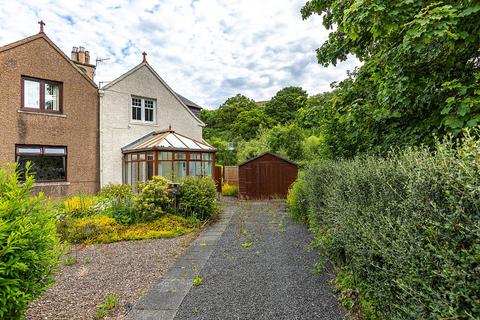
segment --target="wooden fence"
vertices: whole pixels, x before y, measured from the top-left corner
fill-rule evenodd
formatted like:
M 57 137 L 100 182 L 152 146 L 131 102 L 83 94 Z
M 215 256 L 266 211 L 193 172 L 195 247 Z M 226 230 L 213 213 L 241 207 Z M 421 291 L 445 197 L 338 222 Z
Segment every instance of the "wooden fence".
M 238 166 L 225 166 L 224 169 L 223 176 L 223 180 L 224 184 L 234 185 L 238 186 L 239 184 L 239 170 Z

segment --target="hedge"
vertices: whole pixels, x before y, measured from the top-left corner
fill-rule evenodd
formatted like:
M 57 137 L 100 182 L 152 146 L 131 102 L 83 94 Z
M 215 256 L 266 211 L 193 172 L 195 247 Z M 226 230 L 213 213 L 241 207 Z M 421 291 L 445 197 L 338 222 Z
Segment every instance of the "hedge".
M 368 301 L 369 310 L 363 310 L 368 318 L 395 319 L 480 319 L 480 141 L 467 136 L 461 144 L 450 140 L 439 144 L 434 152 L 422 148 L 393 153 L 384 159 L 371 156 L 351 160 L 327 161 L 310 165 L 305 171 L 302 183 L 296 183 L 289 200 L 296 216 L 303 214 L 315 236 L 316 242 L 325 258 L 332 260 L 342 276 L 347 274 L 354 280 L 350 292 L 360 296 L 360 301 Z

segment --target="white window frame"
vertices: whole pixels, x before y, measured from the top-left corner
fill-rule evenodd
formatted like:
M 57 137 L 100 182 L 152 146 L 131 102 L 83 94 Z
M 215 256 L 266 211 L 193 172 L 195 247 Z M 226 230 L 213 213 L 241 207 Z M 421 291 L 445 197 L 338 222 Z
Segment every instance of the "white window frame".
M 157 107 L 156 100 L 151 98 L 147 98 L 135 96 L 131 96 L 130 103 L 130 121 L 133 123 L 152 124 L 156 124 L 157 122 Z M 134 106 L 133 103 L 133 99 L 137 99 L 141 101 L 141 119 L 139 120 L 133 119 L 133 109 L 134 107 L 138 108 L 140 106 Z M 146 100 L 154 102 L 153 103 L 153 120 L 151 121 L 146 121 L 146 110 L 145 106 L 145 102 Z

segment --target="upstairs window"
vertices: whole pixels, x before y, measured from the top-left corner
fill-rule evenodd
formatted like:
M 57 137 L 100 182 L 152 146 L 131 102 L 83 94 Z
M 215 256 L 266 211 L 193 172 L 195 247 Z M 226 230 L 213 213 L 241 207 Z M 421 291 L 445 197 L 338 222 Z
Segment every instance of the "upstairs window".
M 156 122 L 156 101 L 152 99 L 143 98 L 137 97 L 132 97 L 131 108 L 131 120 L 135 122 L 139 122 L 154 123 Z
M 66 176 L 67 147 L 50 146 L 25 145 L 16 146 L 16 161 L 21 174 L 23 173 L 28 162 L 31 162 L 31 172 L 34 176 L 37 182 L 41 182 L 66 181 L 67 175 Z
M 49 113 L 62 113 L 62 84 L 58 82 L 27 77 L 22 77 L 22 101 L 21 108 L 25 110 Z

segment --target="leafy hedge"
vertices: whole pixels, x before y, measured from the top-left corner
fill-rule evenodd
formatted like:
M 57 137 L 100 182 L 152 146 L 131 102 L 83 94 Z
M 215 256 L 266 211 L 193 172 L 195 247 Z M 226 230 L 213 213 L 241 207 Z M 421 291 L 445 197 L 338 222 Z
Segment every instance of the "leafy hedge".
M 352 288 L 341 288 L 349 292 L 348 297 L 364 303 L 358 303 L 369 318 L 394 319 L 480 319 L 480 182 L 480 142 L 468 137 L 459 146 L 450 140 L 438 145 L 434 154 L 424 149 L 412 149 L 383 158 L 367 157 L 313 164 L 306 170 L 303 182 L 295 184 L 290 200 L 294 214 L 299 215 L 303 211 L 322 253 L 332 259 L 340 270 L 339 274 L 348 275 L 353 281 L 338 280 L 351 284 Z
M 204 220 L 217 213 L 218 212 L 217 193 L 215 183 L 211 177 L 185 177 L 182 181 L 179 188 L 178 205 L 178 209 L 179 213 L 186 217 L 191 216 Z
M 59 256 L 59 240 L 56 234 L 54 213 L 46 204 L 42 196 L 31 197 L 31 192 L 34 182 L 33 178 L 26 173 L 26 181 L 21 184 L 15 166 L 0 167 L 0 301 L 0 319 L 22 319 L 25 310 L 29 302 L 41 295 L 54 281 L 53 274 L 57 265 Z

